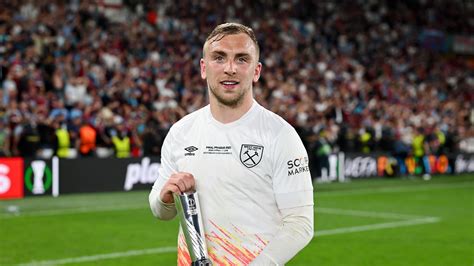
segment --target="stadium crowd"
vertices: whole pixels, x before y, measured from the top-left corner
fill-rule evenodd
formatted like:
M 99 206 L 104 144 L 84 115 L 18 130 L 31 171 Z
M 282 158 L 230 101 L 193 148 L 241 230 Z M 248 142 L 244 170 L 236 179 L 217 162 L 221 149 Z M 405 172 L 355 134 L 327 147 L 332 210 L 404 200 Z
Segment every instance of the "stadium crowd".
M 205 105 L 207 89 L 199 74 L 199 62 L 205 37 L 215 25 L 227 21 L 237 21 L 251 26 L 256 32 L 261 49 L 262 77 L 253 90 L 260 104 L 279 114 L 296 127 L 311 155 L 319 155 L 340 150 L 348 152 L 371 152 L 375 151 L 408 154 L 421 149 L 430 153 L 472 151 L 474 135 L 474 65 L 467 56 L 433 51 L 422 46 L 418 39 L 423 30 L 430 29 L 452 34 L 474 35 L 474 7 L 463 1 L 300 1 L 254 1 L 248 0 L 194 1 L 124 1 L 117 18 L 104 16 L 104 7 L 93 1 L 7 1 L 0 10 L 0 156 L 38 156 L 43 150 L 52 150 L 60 157 L 68 157 L 71 148 L 76 149 L 79 156 L 97 156 L 96 148 L 114 149 L 117 157 L 159 155 L 162 141 L 171 125 L 185 115 Z

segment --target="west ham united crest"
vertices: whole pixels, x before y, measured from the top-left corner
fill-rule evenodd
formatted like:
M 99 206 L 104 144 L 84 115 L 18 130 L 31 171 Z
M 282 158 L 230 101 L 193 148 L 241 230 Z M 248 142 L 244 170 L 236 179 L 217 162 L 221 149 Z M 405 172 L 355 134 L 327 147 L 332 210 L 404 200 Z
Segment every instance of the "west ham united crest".
M 264 147 L 259 145 L 246 144 L 242 144 L 240 152 L 240 160 L 247 168 L 251 168 L 259 164 L 263 156 Z

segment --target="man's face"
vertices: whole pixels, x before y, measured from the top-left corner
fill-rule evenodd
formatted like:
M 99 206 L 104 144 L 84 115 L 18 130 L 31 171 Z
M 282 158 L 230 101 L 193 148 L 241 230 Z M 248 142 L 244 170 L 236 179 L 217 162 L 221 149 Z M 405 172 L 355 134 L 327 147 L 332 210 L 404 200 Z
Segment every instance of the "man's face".
M 228 35 L 217 41 L 210 40 L 204 47 L 204 58 L 200 60 L 201 72 L 201 78 L 206 79 L 210 92 L 210 97 L 215 99 L 221 104 L 231 107 L 238 107 L 242 103 L 244 99 L 252 99 L 252 83 L 258 81 L 262 65 L 257 60 L 257 54 L 255 45 L 249 36 L 243 33 L 238 34 Z

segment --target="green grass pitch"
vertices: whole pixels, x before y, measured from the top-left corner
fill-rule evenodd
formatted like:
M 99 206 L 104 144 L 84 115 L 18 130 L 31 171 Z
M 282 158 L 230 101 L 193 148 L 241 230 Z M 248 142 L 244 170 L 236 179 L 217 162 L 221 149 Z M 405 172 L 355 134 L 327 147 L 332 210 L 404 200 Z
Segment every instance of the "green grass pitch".
M 474 174 L 455 176 L 436 176 L 428 181 L 407 178 L 360 180 L 345 183 L 315 184 L 315 236 L 309 245 L 286 265 L 470 265 L 474 265 Z M 176 219 L 170 222 L 157 221 L 152 215 L 148 207 L 148 191 L 123 193 L 104 193 L 73 195 L 63 195 L 57 198 L 43 196 L 16 200 L 0 201 L 0 265 L 176 265 L 176 242 L 178 223 Z

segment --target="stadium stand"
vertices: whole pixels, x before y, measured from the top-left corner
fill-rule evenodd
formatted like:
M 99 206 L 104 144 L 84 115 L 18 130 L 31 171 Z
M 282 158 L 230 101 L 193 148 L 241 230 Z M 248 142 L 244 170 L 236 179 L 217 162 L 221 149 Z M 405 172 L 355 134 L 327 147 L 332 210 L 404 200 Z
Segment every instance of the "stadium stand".
M 264 72 L 253 90 L 257 99 L 262 105 L 279 114 L 296 127 L 310 153 L 314 156 L 336 151 L 355 152 L 387 152 L 405 155 L 419 149 L 429 153 L 474 152 L 474 47 L 456 48 L 446 40 L 468 36 L 467 43 L 474 37 L 474 4 L 467 1 L 319 1 L 222 1 L 222 5 L 214 1 L 125 1 L 119 6 L 103 6 L 101 1 L 6 1 L 0 11 L 0 156 L 50 156 L 54 153 L 61 157 L 90 156 L 89 149 L 96 149 L 95 156 L 112 156 L 114 147 L 124 156 L 159 155 L 161 143 L 170 126 L 180 118 L 206 104 L 206 84 L 200 79 L 199 66 L 205 35 L 217 24 L 227 21 L 237 21 L 253 27 L 258 35 Z M 93 135 L 82 127 L 94 128 L 97 134 Z

